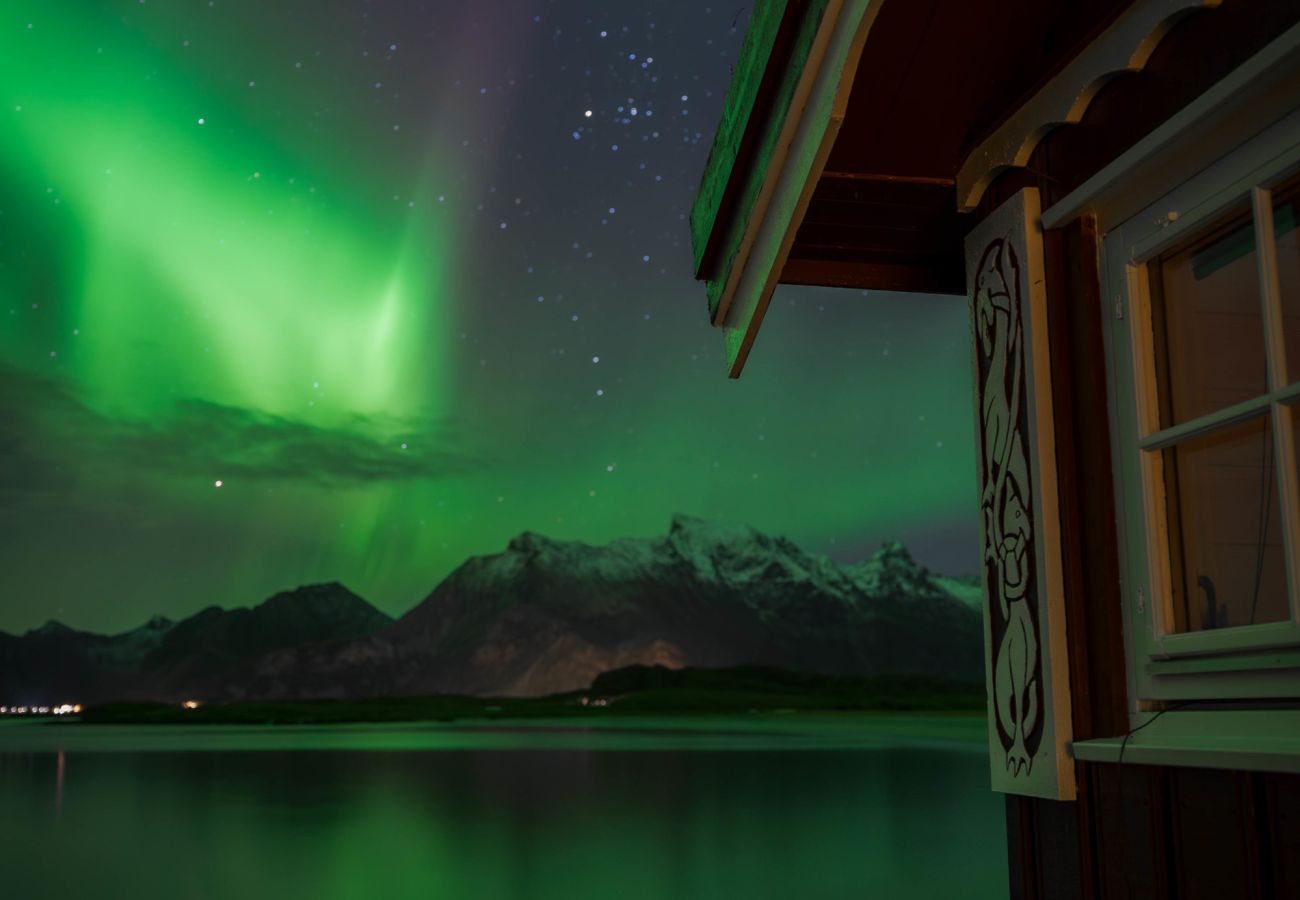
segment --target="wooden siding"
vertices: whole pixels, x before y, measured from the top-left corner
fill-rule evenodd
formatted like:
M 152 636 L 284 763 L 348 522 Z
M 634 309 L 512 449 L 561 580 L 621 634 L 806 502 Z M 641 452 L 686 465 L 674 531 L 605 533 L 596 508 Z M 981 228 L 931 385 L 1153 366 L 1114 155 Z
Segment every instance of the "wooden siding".
M 1008 837 L 1013 899 L 1020 900 L 1072 900 L 1095 897 L 1104 900 L 1266 900 L 1300 897 L 1300 775 L 1203 769 L 1095 764 L 1087 766 L 1079 802 L 1071 805 L 1011 796 L 1007 801 Z M 1086 821 L 1077 813 L 1086 808 L 1092 812 Z

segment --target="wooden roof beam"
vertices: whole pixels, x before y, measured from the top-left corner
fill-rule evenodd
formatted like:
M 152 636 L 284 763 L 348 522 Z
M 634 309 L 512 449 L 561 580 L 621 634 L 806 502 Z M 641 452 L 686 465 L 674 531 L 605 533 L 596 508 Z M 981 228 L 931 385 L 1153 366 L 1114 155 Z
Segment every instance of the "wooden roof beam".
M 755 180 L 747 176 L 767 119 L 785 116 L 780 90 L 791 52 L 792 35 L 805 12 L 799 0 L 764 0 L 755 4 L 725 100 L 722 114 L 690 216 L 696 278 L 711 278 L 726 240 L 730 220 L 745 203 L 752 203 Z
M 747 218 L 728 272 L 709 282 L 713 322 L 723 328 L 729 377 L 738 377 L 748 356 L 806 210 L 841 125 L 864 44 L 880 4 L 869 0 L 820 0 L 826 4 L 811 33 L 807 51 L 784 118 L 765 158 L 756 161 L 755 171 L 762 175 L 762 186 Z
M 964 292 L 964 279 L 961 270 L 931 262 L 914 265 L 861 261 L 789 258 L 783 267 L 780 280 L 784 284 L 805 285 L 906 292 L 959 294 Z

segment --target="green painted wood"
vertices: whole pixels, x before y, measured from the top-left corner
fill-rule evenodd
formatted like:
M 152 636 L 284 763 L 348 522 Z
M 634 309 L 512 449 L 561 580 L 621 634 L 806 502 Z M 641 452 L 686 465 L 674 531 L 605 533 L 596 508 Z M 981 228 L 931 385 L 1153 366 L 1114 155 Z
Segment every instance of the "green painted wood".
M 730 181 L 718 186 L 718 176 L 714 174 L 715 154 L 721 153 L 717 139 L 692 217 L 693 233 L 696 241 L 697 265 L 702 259 L 702 252 L 711 241 L 717 245 L 717 262 L 712 272 L 696 274 L 708 276 L 707 289 L 711 318 L 716 317 L 719 301 L 749 222 L 751 212 L 761 189 L 795 90 L 806 66 L 808 56 L 828 4 L 828 0 L 805 0 L 790 4 L 789 14 L 792 18 L 787 27 L 793 29 L 790 50 L 783 60 L 771 59 L 772 64 L 783 66 L 770 103 L 760 117 L 750 114 L 747 125 L 755 130 L 753 150 L 742 172 L 733 171 L 734 157 L 729 157 L 726 167 L 729 179 L 737 182 L 735 203 L 732 213 L 725 222 L 718 222 L 716 216 Z M 701 241 L 695 230 L 697 213 L 710 224 Z M 756 97 L 761 73 L 751 75 Z M 725 229 L 719 234 L 712 233 L 717 229 Z M 719 139 L 724 131 L 720 126 Z M 742 76 L 738 68 L 737 79 Z
M 803 108 L 790 110 L 781 128 L 774 133 L 774 148 L 767 166 L 767 177 L 750 212 L 749 229 L 731 263 L 732 271 L 712 318 L 726 333 L 728 377 L 739 378 L 781 275 L 787 252 L 805 211 L 804 203 L 815 189 L 823 161 L 837 137 L 841 118 L 835 115 L 841 87 L 849 79 L 864 37 L 869 7 L 879 7 L 879 0 L 837 0 L 824 6 L 819 17 L 803 21 L 812 31 L 812 46 L 803 59 L 803 72 L 795 85 L 789 103 L 799 102 Z
M 724 103 L 724 107 L 690 219 L 696 275 L 706 275 L 700 269 L 743 142 L 753 116 L 761 85 L 790 0 L 760 0 L 755 4 Z

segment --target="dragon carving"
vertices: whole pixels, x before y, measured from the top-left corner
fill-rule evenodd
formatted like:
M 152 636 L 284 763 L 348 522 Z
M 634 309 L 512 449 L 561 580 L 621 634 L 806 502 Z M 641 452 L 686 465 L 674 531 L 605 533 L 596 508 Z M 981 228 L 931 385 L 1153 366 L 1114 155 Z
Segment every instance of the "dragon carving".
M 1012 242 L 1002 238 L 991 241 L 982 254 L 975 281 L 974 313 L 977 348 L 981 455 L 980 464 L 985 572 L 990 596 L 991 667 L 994 697 L 994 723 L 1011 776 L 1028 775 L 1043 735 L 1043 693 L 1036 602 L 1036 580 L 1030 473 L 1024 438 L 1029 420 L 1025 406 L 1024 335 L 1021 313 L 1021 266 Z

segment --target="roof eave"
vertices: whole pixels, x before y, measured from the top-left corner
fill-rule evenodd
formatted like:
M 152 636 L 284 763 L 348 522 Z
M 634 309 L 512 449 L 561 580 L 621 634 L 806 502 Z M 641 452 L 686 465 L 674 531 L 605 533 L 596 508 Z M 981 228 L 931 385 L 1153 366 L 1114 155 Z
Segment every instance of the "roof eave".
M 707 272 L 711 321 L 724 330 L 728 373 L 734 379 L 742 371 L 808 205 L 843 120 L 862 48 L 882 0 L 811 0 L 800 8 L 797 30 L 790 33 L 791 47 L 768 117 L 760 123 L 751 115 L 749 127 L 758 135 L 746 169 L 733 168 L 728 189 L 735 196 L 732 213 L 725 222 L 715 218 L 709 240 L 718 243 L 712 271 Z

